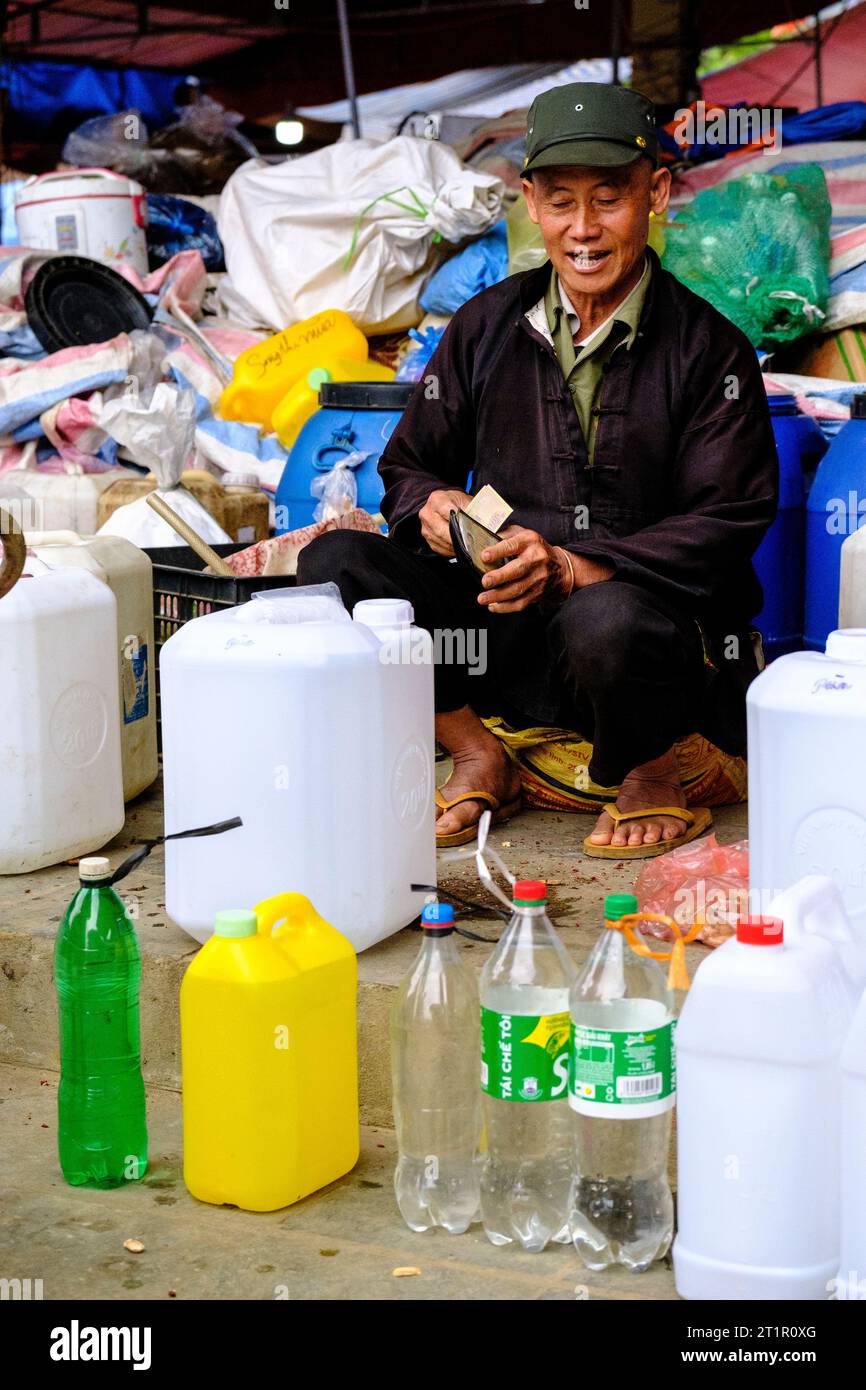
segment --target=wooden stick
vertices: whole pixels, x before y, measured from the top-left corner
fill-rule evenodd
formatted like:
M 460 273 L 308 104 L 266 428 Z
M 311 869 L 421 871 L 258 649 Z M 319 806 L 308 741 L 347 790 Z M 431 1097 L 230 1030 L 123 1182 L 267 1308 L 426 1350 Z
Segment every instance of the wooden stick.
M 0 565 L 0 598 L 12 589 L 22 573 L 26 558 L 26 544 L 22 533 L 14 516 L 0 506 L 0 541 L 2 541 L 2 565 Z
M 186 521 L 175 512 L 156 491 L 145 496 L 149 506 L 160 515 L 212 570 L 215 575 L 234 578 L 234 573 L 226 563 L 193 529 Z

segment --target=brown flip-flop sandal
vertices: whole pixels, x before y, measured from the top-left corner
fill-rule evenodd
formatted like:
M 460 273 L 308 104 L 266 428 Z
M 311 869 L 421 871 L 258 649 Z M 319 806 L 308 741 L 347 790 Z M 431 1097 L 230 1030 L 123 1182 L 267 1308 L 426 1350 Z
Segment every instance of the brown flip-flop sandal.
M 712 817 L 709 808 L 696 808 L 692 810 L 673 806 L 653 807 L 631 812 L 622 812 L 613 803 L 604 805 L 604 810 L 614 822 L 614 829 L 627 822 L 662 815 L 675 817 L 685 822 L 687 829 L 677 837 L 648 844 L 632 846 L 593 844 L 587 836 L 583 843 L 586 854 L 592 857 L 622 860 L 655 857 L 669 852 L 696 838 L 712 827 Z
M 466 801 L 478 801 L 486 805 L 492 813 L 491 825 L 501 824 L 520 811 L 522 803 L 521 796 L 503 805 L 492 794 L 482 790 L 470 790 L 450 800 L 446 800 L 438 787 L 435 794 L 436 805 L 445 812 Z M 436 835 L 436 848 L 450 848 L 465 844 L 477 837 L 478 820 L 448 835 Z

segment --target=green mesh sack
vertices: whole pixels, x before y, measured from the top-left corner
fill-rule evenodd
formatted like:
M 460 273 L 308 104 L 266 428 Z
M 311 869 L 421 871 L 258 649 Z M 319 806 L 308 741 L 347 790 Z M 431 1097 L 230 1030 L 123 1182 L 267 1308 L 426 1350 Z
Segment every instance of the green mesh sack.
M 818 164 L 803 164 L 784 173 L 753 173 L 699 193 L 667 226 L 663 265 L 685 285 L 711 303 L 743 331 L 755 347 L 788 342 L 820 327 L 825 313 L 829 289 L 830 229 L 831 209 L 823 171 Z

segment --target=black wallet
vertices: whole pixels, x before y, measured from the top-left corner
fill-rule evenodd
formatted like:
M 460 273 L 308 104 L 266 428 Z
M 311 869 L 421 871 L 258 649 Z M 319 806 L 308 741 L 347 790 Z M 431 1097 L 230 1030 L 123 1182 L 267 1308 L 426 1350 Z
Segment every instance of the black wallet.
M 481 559 L 482 551 L 492 545 L 500 543 L 502 538 L 476 520 L 466 512 L 453 509 L 449 517 L 449 529 L 455 556 L 463 563 L 471 568 L 476 574 L 480 575 L 502 566 L 506 560 L 501 560 L 493 564 L 484 563 Z

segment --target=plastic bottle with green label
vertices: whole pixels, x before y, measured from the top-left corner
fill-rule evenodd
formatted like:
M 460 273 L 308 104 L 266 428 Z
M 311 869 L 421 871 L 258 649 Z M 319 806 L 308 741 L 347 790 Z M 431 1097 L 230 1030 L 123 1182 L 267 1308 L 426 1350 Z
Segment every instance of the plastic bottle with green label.
M 567 1094 L 568 1071 L 569 991 L 575 979 L 575 968 L 547 915 L 547 887 L 542 881 L 518 881 L 514 886 L 514 914 L 481 975 L 481 1075 L 487 1143 L 481 1178 L 481 1214 L 486 1235 L 495 1246 L 518 1242 L 528 1251 L 542 1251 L 549 1241 L 569 1242 L 568 1203 L 573 1169 L 571 1119 Z
M 570 1202 L 569 1225 L 574 1246 L 587 1267 L 596 1271 L 618 1263 L 633 1271 L 643 1271 L 668 1251 L 673 1231 L 673 1203 L 667 1175 L 671 1125 L 676 1089 L 673 998 L 660 965 L 634 952 L 616 925 L 623 916 L 639 911 L 636 897 L 619 893 L 605 897 L 605 928 L 571 991 L 571 1042 L 569 1072 L 569 1098 L 575 1138 L 575 1172 Z

